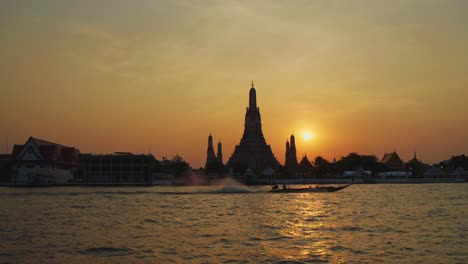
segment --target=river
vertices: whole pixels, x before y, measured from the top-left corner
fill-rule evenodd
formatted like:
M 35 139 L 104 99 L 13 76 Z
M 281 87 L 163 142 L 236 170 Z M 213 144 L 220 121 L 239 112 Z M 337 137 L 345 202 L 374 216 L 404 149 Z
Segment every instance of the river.
M 268 186 L 252 187 L 238 186 L 194 187 L 102 187 L 0 188 L 0 263 L 258 263 L 468 263 L 468 184 L 400 184 L 354 185 L 335 193 L 268 193 Z

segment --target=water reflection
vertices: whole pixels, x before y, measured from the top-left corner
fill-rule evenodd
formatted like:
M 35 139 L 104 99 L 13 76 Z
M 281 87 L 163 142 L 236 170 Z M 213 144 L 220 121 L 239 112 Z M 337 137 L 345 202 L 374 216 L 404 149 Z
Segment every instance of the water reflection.
M 281 257 L 287 260 L 294 260 L 298 261 L 310 259 L 328 261 L 332 253 L 329 249 L 330 245 L 334 243 L 333 238 L 322 231 L 335 228 L 333 224 L 326 220 L 330 216 L 330 212 L 324 204 L 323 198 L 323 194 L 301 194 L 299 195 L 292 195 L 290 210 L 295 213 L 286 222 L 285 228 L 281 231 L 281 235 L 292 239 L 292 248 L 288 250 L 276 250 L 276 254 L 281 253 Z
M 97 189 L 63 188 L 43 189 L 34 194 L 20 194 L 26 190 L 12 189 L 0 190 L 0 257 L 2 261 L 16 263 L 46 262 L 51 263 L 81 263 L 85 262 L 118 263 L 192 263 L 249 262 L 253 263 L 310 262 L 355 263 L 370 262 L 407 262 L 468 263 L 466 218 L 468 205 L 468 185 L 438 185 L 410 186 L 398 185 L 352 186 L 339 193 L 281 194 L 271 194 L 261 187 L 250 188 L 248 193 L 195 192 L 192 188 L 147 188 Z

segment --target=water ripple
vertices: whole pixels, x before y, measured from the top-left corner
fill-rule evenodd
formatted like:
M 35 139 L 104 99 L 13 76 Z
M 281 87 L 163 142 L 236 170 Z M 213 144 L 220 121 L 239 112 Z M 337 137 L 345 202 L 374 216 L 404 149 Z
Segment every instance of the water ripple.
M 316 263 L 320 262 L 343 263 L 468 263 L 468 247 L 466 243 L 468 232 L 466 217 L 468 213 L 468 184 L 429 184 L 425 185 L 355 185 L 337 193 L 297 194 L 270 194 L 267 187 L 191 187 L 87 188 L 72 187 L 27 189 L 0 188 L 0 259 L 5 262 L 18 263 L 94 263 L 249 263 Z
M 131 254 L 135 254 L 133 250 L 129 248 L 124 248 L 104 247 L 92 247 L 94 248 L 89 248 L 81 252 L 81 254 L 88 255 L 101 256 L 105 257 L 106 256 L 123 256 Z

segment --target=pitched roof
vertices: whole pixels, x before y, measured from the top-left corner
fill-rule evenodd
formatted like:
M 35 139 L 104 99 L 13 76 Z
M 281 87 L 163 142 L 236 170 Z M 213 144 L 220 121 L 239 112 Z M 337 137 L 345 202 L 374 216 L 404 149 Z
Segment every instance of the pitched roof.
M 23 150 L 24 146 L 25 145 L 19 145 L 15 144 L 13 148 L 12 154 L 12 158 L 13 156 L 14 158 L 19 156 L 20 152 Z
M 31 137 L 27 140 L 31 140 L 38 146 L 55 146 L 66 147 L 66 146 L 59 144 L 48 141 L 42 139 L 34 138 L 36 137 Z
M 31 142 L 36 145 L 37 148 L 46 161 L 54 162 L 54 163 L 66 165 L 79 165 L 79 150 L 74 147 L 68 147 L 63 145 L 40 139 L 32 137 L 30 137 L 27 142 L 23 145 L 14 145 L 12 156 L 17 160 L 28 142 Z
M 313 167 L 312 163 L 308 160 L 307 156 L 305 155 L 301 160 L 298 165 L 301 168 L 309 168 Z
M 381 163 L 385 164 L 393 160 L 400 161 L 401 161 L 401 160 L 397 153 L 395 152 L 391 152 L 393 153 L 386 153 L 383 158 L 382 157 Z

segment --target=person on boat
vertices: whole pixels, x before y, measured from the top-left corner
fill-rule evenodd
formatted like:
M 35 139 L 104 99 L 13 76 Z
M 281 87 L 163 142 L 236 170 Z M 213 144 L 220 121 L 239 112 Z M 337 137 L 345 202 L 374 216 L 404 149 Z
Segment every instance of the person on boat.
M 286 184 L 283 184 L 283 190 L 284 190 L 288 189 L 286 188 Z

